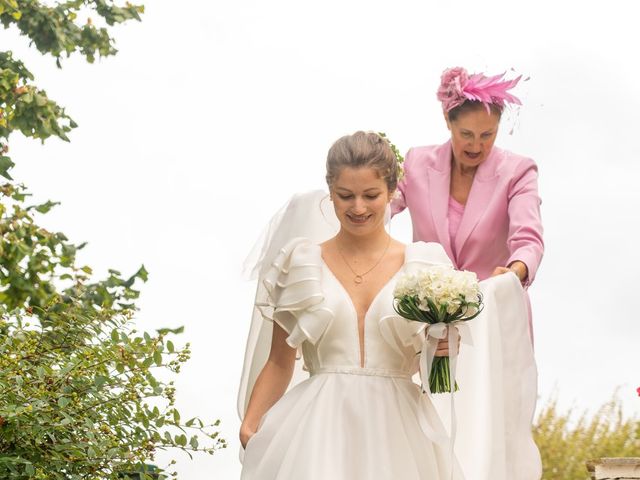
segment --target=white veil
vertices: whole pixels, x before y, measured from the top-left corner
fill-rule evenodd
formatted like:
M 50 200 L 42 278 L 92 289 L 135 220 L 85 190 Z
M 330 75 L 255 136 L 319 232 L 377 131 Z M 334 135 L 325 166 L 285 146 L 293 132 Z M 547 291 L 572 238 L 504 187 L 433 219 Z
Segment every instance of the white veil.
M 282 247 L 291 239 L 297 237 L 305 237 L 313 243 L 322 243 L 335 235 L 339 229 L 339 222 L 335 214 L 327 192 L 319 190 L 295 195 L 274 215 L 246 260 L 244 266 L 245 274 L 249 274 L 251 278 L 258 278 L 255 303 L 259 303 L 266 298 L 267 293 L 262 282 L 263 276 Z M 251 323 L 247 343 L 237 405 L 239 416 L 243 419 L 256 379 L 266 362 L 270 351 L 273 323 L 264 320 L 261 310 L 254 304 Z M 290 388 L 309 376 L 302 369 L 302 362 L 297 362 Z

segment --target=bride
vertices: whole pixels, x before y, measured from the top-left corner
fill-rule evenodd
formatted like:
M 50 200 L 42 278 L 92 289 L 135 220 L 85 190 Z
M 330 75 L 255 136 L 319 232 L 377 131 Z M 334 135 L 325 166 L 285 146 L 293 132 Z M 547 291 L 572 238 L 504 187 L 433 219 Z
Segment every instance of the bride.
M 452 430 L 448 433 L 432 401 L 411 379 L 418 369 L 418 355 L 424 339 L 420 324 L 400 318 L 393 309 L 393 288 L 400 274 L 451 262 L 439 244 L 418 242 L 406 246 L 391 237 L 385 229 L 388 207 L 396 188 L 399 168 L 388 141 L 374 133 L 357 132 L 336 141 L 328 153 L 326 178 L 334 211 L 328 210 L 324 195 L 317 192 L 296 197 L 273 221 L 262 255 L 254 319 L 249 337 L 239 400 L 241 419 L 240 440 L 244 449 L 242 479 L 278 480 L 291 479 L 416 479 L 539 479 L 536 462 L 540 463 L 530 435 L 530 392 L 521 387 L 531 376 L 532 357 L 526 330 L 526 312 L 519 282 L 512 274 L 484 281 L 485 314 L 470 322 L 484 322 L 506 333 L 500 346 L 519 353 L 505 366 L 502 352 L 489 354 L 477 345 L 461 347 L 459 383 L 462 387 L 450 412 Z M 504 433 L 498 451 L 483 455 L 489 434 L 479 439 L 477 415 L 488 413 Z M 481 400 L 498 398 L 517 403 L 516 408 L 486 406 Z M 300 372 L 295 373 L 297 352 L 301 351 L 308 378 L 298 383 Z M 486 384 L 477 382 L 476 362 L 493 370 L 483 373 Z M 448 356 L 448 342 L 441 340 L 435 355 Z M 456 414 L 460 425 L 453 455 Z M 484 347 L 486 343 L 486 325 L 479 332 Z M 509 449 L 525 449 L 511 457 Z M 523 325 L 514 328 L 514 317 Z M 459 452 L 461 444 L 470 453 Z M 465 388 L 465 373 L 470 381 Z

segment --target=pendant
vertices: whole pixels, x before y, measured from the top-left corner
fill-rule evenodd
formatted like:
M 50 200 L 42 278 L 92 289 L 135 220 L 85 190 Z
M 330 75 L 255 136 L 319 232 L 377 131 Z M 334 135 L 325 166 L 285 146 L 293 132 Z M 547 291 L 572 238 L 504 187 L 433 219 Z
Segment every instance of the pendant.
M 363 277 L 360 275 L 356 275 L 354 279 L 354 282 L 358 285 L 362 283 L 363 281 Z

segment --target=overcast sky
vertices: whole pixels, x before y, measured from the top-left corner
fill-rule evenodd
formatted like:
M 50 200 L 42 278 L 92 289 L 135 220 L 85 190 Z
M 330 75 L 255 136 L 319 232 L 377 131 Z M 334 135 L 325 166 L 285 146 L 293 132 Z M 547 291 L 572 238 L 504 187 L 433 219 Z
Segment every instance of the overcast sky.
M 17 165 L 12 176 L 28 185 L 38 199 L 63 202 L 45 221 L 49 228 L 65 232 L 74 242 L 89 241 L 80 258 L 101 273 L 112 267 L 128 275 L 143 262 L 151 274 L 140 301 L 139 323 L 144 328 L 186 325 L 182 341 L 191 341 L 194 355 L 178 379 L 178 401 L 185 415 L 222 420 L 221 430 L 230 447 L 214 456 L 179 461 L 179 473 L 187 480 L 238 478 L 236 397 L 254 286 L 241 278 L 241 263 L 273 212 L 295 192 L 323 187 L 325 153 L 336 138 L 359 129 L 385 131 L 403 152 L 411 146 L 445 142 L 448 135 L 435 94 L 442 69 L 460 64 L 469 70 L 531 77 L 516 89 L 525 106 L 503 120 L 497 145 L 534 158 L 539 165 L 546 252 L 532 294 L 541 404 L 556 394 L 562 407 L 595 410 L 618 391 L 630 415 L 640 412 L 635 387 L 640 386 L 640 328 L 637 315 L 640 217 L 639 63 L 637 19 L 626 11 L 629 2 L 492 1 L 424 2 L 328 1 L 323 2 L 148 0 L 143 22 L 116 29 L 118 56 L 89 65 L 76 58 L 64 61 L 64 69 L 28 50 L 26 41 L 12 31 L 0 31 L 2 49 L 12 49 L 36 75 L 37 83 L 79 123 L 68 144 L 53 140 L 43 145 L 14 136 L 10 148 Z M 409 215 L 403 214 L 392 222 L 392 233 L 402 240 L 410 241 Z

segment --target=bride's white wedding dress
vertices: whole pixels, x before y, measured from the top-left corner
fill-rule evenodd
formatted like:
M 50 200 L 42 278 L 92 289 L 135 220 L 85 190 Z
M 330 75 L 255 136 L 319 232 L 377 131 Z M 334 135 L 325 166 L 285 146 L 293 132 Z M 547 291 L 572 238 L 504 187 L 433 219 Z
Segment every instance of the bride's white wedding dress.
M 449 478 L 447 436 L 429 399 L 411 379 L 416 372 L 421 339 L 417 334 L 420 324 L 400 318 L 393 309 L 393 288 L 398 274 L 412 268 L 423 268 L 434 264 L 450 262 L 440 244 L 415 243 L 407 246 L 404 266 L 378 293 L 364 318 L 364 366 L 360 366 L 360 350 L 356 311 L 346 291 L 322 260 L 320 247 L 304 239 L 295 239 L 283 248 L 264 280 L 270 293 L 270 303 L 263 306 L 265 315 L 280 325 L 289 335 L 287 342 L 294 348 L 302 347 L 305 366 L 311 376 L 289 392 L 266 413 L 257 432 L 249 441 L 244 458 L 243 479 L 305 479 L 314 480 L 395 479 L 412 480 Z
M 457 378 L 461 389 L 455 395 L 457 423 L 456 458 L 451 458 L 449 437 L 441 419 L 448 417 L 445 395 L 441 395 L 439 411 L 412 379 L 418 368 L 418 354 L 425 334 L 419 334 L 420 324 L 399 317 L 393 309 L 393 291 L 398 275 L 437 264 L 451 264 L 440 244 L 419 242 L 407 245 L 404 264 L 376 296 L 366 314 L 364 324 L 364 365 L 360 366 L 360 348 L 356 313 L 348 293 L 322 260 L 318 239 L 294 238 L 283 244 L 271 234 L 269 242 L 279 244 L 275 252 L 267 253 L 268 263 L 263 265 L 256 303 L 260 317 L 250 335 L 239 401 L 241 415 L 246 408 L 249 393 L 269 350 L 270 322 L 277 322 L 288 334 L 288 345 L 301 349 L 307 378 L 294 386 L 265 414 L 255 435 L 249 441 L 244 452 L 242 480 L 431 480 L 449 479 L 453 468 L 454 478 L 472 480 L 532 480 L 540 477 L 539 456 L 531 438 L 530 426 L 535 402 L 535 366 L 527 333 L 527 319 L 521 287 L 514 274 L 502 275 L 481 283 L 486 310 L 470 323 L 474 345 L 461 345 Z M 299 371 L 293 385 L 301 379 Z

